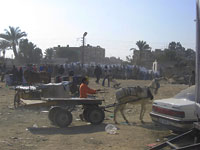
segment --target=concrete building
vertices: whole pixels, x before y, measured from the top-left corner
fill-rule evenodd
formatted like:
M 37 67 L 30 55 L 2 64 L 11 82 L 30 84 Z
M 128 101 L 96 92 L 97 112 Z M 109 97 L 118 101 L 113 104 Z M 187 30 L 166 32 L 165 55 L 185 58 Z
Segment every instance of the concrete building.
M 95 47 L 88 45 L 84 47 L 84 62 L 87 63 L 93 62 L 96 63 L 103 63 L 105 58 L 105 49 L 100 47 L 100 46 Z M 83 47 L 79 47 L 81 48 L 80 51 L 81 51 Z
M 65 51 L 74 52 L 73 59 L 72 56 L 68 55 L 67 54 L 66 52 L 65 55 L 61 55 L 62 57 L 63 58 L 67 58 L 69 62 L 80 62 L 81 64 L 82 59 L 82 55 L 83 53 L 83 57 L 84 63 L 103 63 L 105 58 L 105 49 L 100 47 L 101 46 L 95 46 L 97 47 L 91 46 L 89 44 L 83 48 L 83 46 L 77 47 L 69 47 L 69 45 L 65 46 L 67 47 L 62 47 L 58 45 L 57 47 L 54 47 L 55 51 L 55 54 L 59 51 Z M 57 57 L 58 59 L 58 56 L 55 55 L 55 58 Z
M 140 51 L 138 50 L 134 50 L 133 60 L 133 64 L 136 65 L 146 66 L 147 65 L 150 69 L 151 65 L 149 64 L 152 64 L 153 60 L 152 54 L 151 50 L 144 50 Z

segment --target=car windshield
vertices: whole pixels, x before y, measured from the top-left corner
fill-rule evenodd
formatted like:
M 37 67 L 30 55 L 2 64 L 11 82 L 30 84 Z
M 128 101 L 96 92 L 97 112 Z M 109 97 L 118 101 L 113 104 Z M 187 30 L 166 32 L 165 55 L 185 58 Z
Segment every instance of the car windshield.
M 186 89 L 181 91 L 181 92 L 174 96 L 174 98 L 180 99 L 183 98 L 187 99 L 191 101 L 195 101 L 195 86 L 192 86 Z

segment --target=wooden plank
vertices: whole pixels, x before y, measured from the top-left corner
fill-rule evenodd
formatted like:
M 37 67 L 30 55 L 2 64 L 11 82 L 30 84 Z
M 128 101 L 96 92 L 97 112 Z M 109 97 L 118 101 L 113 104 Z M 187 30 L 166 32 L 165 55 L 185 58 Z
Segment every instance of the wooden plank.
M 77 97 L 71 98 L 43 98 L 42 96 L 41 100 L 48 101 L 104 101 L 104 99 L 94 98 L 81 98 Z
M 20 100 L 26 105 L 34 104 L 45 103 L 46 103 L 46 101 L 38 100 L 33 100 L 35 99 L 31 100 L 26 100 L 21 98 Z
M 22 101 L 24 109 L 25 108 L 36 108 L 45 107 L 56 106 L 57 104 L 57 102 L 55 101 L 49 101 L 51 102 L 47 101 L 35 100 L 25 100 L 21 98 L 20 100 Z
M 84 98 L 80 98 L 76 97 L 78 98 L 41 98 L 41 100 L 29 100 L 25 99 L 27 100 L 21 98 L 21 101 L 25 104 L 23 105 L 31 106 L 29 107 L 34 106 L 48 106 L 65 105 L 69 105 L 67 106 L 74 105 L 101 105 L 104 100 L 102 99 L 98 99 Z

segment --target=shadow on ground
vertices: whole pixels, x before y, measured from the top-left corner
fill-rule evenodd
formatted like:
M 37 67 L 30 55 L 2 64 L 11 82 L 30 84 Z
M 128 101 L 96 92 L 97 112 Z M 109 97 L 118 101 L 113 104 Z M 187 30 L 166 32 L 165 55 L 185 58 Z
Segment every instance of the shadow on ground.
M 105 131 L 105 128 L 106 124 L 102 124 L 98 125 L 87 125 L 75 126 L 64 128 L 48 127 L 37 128 L 31 127 L 26 128 L 33 134 L 41 134 L 45 135 L 62 134 L 70 135 L 77 134 L 87 134 L 92 133 Z
M 143 123 L 131 123 L 130 125 L 144 128 L 157 131 L 167 131 L 168 129 L 164 127 L 156 125 L 152 122 L 147 122 Z

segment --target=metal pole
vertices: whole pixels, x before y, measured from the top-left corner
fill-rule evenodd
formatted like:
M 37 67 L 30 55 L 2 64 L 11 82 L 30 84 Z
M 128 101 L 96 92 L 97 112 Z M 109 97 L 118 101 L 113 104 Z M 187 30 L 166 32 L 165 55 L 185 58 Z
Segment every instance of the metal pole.
M 85 41 L 85 37 L 87 34 L 87 33 L 86 31 L 83 35 L 83 39 L 82 52 L 82 68 L 84 64 L 84 51 Z
M 197 105 L 195 106 L 197 106 L 196 111 L 199 118 L 200 116 L 200 16 L 199 12 L 200 14 L 199 0 L 196 0 L 196 64 L 195 68 L 196 66 L 195 77 L 195 87 L 196 85 L 195 92 L 195 100 Z
M 85 40 L 83 35 L 83 39 L 82 52 L 82 68 L 84 64 L 84 40 Z

